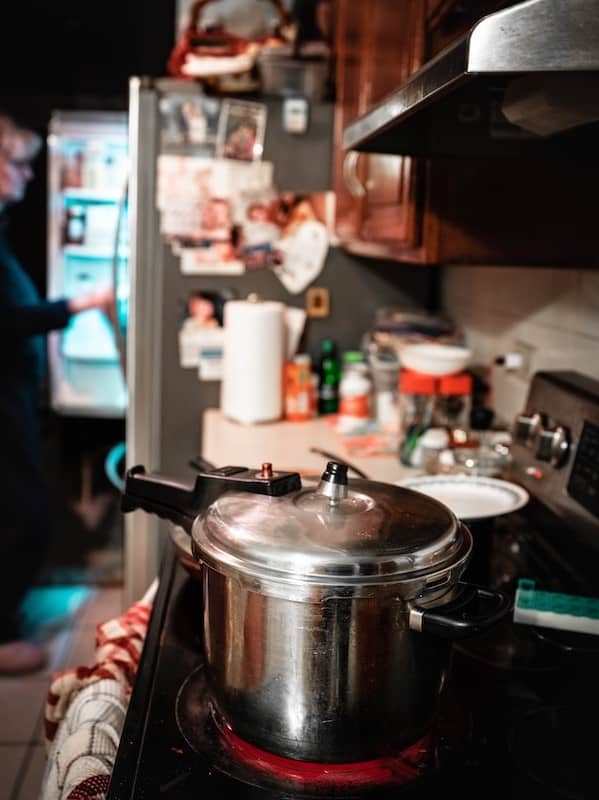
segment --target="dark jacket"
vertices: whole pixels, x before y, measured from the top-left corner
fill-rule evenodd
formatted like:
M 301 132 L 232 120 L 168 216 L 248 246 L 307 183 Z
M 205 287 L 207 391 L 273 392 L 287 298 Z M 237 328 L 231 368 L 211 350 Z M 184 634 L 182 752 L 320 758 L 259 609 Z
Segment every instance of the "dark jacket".
M 3 231 L 0 226 L 0 388 L 18 382 L 34 384 L 38 382 L 45 372 L 46 348 L 44 335 L 50 331 L 65 328 L 71 316 L 66 300 L 45 301 L 41 299 L 33 281 L 21 266 L 8 245 Z

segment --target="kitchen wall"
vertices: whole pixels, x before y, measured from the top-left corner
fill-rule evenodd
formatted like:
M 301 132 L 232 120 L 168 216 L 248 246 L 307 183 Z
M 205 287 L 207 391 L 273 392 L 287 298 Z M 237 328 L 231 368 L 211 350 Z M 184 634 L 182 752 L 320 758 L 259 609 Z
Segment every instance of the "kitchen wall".
M 255 291 L 265 299 L 282 301 L 290 305 L 305 307 L 305 293 L 291 296 L 271 270 L 249 271 L 239 276 L 187 276 L 181 274 L 178 261 L 169 247 L 161 244 L 165 275 L 161 309 L 163 338 L 161 360 L 161 381 L 164 391 L 161 401 L 160 468 L 164 473 L 183 478 L 189 473 L 188 460 L 201 451 L 201 417 L 205 409 L 220 406 L 220 383 L 215 381 L 198 381 L 196 370 L 179 367 L 178 332 L 182 322 L 187 297 L 192 290 L 228 289 L 234 291 L 240 299 Z M 341 350 L 359 348 L 363 334 L 371 325 L 377 308 L 390 306 L 427 308 L 434 311 L 438 306 L 439 273 L 437 269 L 355 257 L 336 247 L 331 247 L 324 269 L 312 285 L 330 289 L 331 313 L 326 319 L 308 319 L 301 348 L 316 357 L 322 337 L 333 337 Z M 334 106 L 331 102 L 312 103 L 309 132 L 303 136 L 288 134 L 282 129 L 282 105 L 280 99 L 262 97 L 268 108 L 268 120 L 263 156 L 275 164 L 274 181 L 279 190 L 306 193 L 325 191 L 332 189 L 331 163 Z
M 519 341 L 530 347 L 530 374 L 543 369 L 572 369 L 599 379 L 599 271 L 577 269 L 525 268 L 453 266 L 444 268 L 442 295 L 444 308 L 463 329 L 468 343 L 474 351 L 476 365 L 489 365 L 497 355 L 512 350 Z M 528 378 L 496 366 L 491 371 L 493 404 L 503 421 L 510 421 L 525 405 L 528 387 Z

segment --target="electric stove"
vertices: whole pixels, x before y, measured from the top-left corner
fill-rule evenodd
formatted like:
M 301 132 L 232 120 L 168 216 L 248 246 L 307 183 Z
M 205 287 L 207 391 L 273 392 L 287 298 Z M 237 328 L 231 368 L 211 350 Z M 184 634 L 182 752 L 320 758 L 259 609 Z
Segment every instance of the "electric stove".
M 213 711 L 203 672 L 201 630 L 202 606 L 201 583 L 182 566 L 177 549 L 169 542 L 163 559 L 158 590 L 112 776 L 108 800 L 131 798 L 287 798 L 438 798 L 440 792 L 458 794 L 462 798 L 529 798 L 587 800 L 597 797 L 599 761 L 596 756 L 596 722 L 599 710 L 599 637 L 514 623 L 511 615 L 490 631 L 455 644 L 434 724 L 428 734 L 400 753 L 367 762 L 334 765 L 300 762 L 271 755 L 238 738 Z M 474 540 L 489 553 L 485 577 L 493 586 L 514 592 L 519 578 L 532 578 L 540 589 L 585 595 L 599 595 L 599 509 L 594 505 L 599 486 L 599 385 L 572 373 L 539 373 L 532 382 L 528 406 L 515 429 L 513 478 L 530 490 L 531 502 L 520 512 L 497 518 L 492 528 L 473 525 Z

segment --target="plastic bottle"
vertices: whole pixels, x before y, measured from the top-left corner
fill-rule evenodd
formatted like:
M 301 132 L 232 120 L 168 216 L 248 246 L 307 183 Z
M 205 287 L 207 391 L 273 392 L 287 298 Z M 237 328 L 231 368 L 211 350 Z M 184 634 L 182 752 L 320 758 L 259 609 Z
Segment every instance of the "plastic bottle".
M 318 369 L 318 376 L 319 380 L 318 389 L 318 409 L 320 414 L 338 413 L 339 398 L 340 367 L 335 342 L 330 339 L 323 339 L 321 346 L 321 354 Z
M 350 351 L 343 354 L 343 370 L 339 390 L 339 407 L 338 430 L 342 432 L 357 432 L 365 428 L 371 416 L 371 404 L 372 382 L 369 376 L 369 371 L 362 352 Z
M 304 421 L 310 419 L 311 415 L 310 399 L 311 387 L 311 360 L 308 354 L 297 354 L 293 361 L 285 364 L 285 418 L 290 421 Z

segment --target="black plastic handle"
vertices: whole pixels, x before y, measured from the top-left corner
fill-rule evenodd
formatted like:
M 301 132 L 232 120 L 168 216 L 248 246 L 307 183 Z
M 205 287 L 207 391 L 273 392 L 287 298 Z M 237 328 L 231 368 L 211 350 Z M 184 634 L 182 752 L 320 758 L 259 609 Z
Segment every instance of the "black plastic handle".
M 222 494 L 227 491 L 234 490 L 272 496 L 281 496 L 302 488 L 299 473 L 252 471 L 245 467 L 229 466 L 202 473 L 197 476 L 192 486 L 155 473 L 148 474 L 143 466 L 135 466 L 128 471 L 121 506 L 124 513 L 140 509 L 171 521 L 180 526 L 190 535 L 195 518 Z
M 416 612 L 419 628 L 422 632 L 445 638 L 457 639 L 469 637 L 490 628 L 501 620 L 511 610 L 513 599 L 505 593 L 471 584 L 460 582 L 460 593 L 448 603 L 434 608 L 426 608 L 413 605 L 411 611 Z

